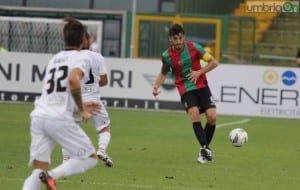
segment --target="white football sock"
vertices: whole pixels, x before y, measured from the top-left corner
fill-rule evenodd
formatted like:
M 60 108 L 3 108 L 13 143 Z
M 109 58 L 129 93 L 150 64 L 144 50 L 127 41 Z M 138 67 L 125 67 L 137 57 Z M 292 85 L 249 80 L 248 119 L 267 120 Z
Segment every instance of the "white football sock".
M 99 148 L 101 148 L 105 150 L 105 152 L 109 144 L 111 137 L 111 136 L 110 132 L 104 131 L 106 132 L 100 133 L 98 135 L 98 144 Z
M 23 185 L 23 186 L 22 190 L 39 190 L 40 188 L 41 182 L 39 178 L 39 174 L 44 170 L 38 169 L 34 169 L 32 172 L 32 173 L 25 181 Z
M 56 180 L 60 178 L 83 173 L 88 170 L 96 166 L 97 162 L 97 159 L 89 157 L 89 158 L 82 160 L 70 158 L 69 160 L 63 163 L 57 167 L 53 169 L 48 172 L 50 176 Z

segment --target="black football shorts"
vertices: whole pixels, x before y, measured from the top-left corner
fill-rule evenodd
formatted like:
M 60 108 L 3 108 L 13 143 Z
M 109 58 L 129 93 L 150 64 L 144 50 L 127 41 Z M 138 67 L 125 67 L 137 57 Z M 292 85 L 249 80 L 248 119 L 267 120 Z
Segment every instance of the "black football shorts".
M 207 87 L 199 89 L 192 90 L 185 93 L 181 96 L 181 102 L 183 105 L 186 111 L 191 107 L 197 106 L 199 109 L 200 113 L 203 113 L 208 109 L 213 107 L 216 108 L 215 101 L 208 86 Z

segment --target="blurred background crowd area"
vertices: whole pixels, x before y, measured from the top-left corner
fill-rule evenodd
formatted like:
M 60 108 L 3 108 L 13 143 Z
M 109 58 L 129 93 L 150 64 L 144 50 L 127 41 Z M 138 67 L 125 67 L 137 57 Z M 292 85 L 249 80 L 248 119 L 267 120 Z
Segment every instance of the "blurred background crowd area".
M 293 1 L 292 11 L 268 11 L 262 12 L 249 11 L 249 1 L 242 0 L 0 0 L 0 46 L 1 52 L 11 51 L 16 52 L 49 53 L 55 53 L 63 48 L 62 29 L 62 18 L 70 15 L 83 21 L 94 36 L 102 54 L 107 57 L 160 58 L 162 51 L 168 47 L 168 28 L 174 23 L 179 23 L 184 26 L 186 33 L 186 39 L 198 42 L 223 63 L 287 66 L 296 67 L 295 59 L 300 43 L 300 22 L 299 1 Z M 262 1 L 263 2 L 275 2 L 268 0 Z

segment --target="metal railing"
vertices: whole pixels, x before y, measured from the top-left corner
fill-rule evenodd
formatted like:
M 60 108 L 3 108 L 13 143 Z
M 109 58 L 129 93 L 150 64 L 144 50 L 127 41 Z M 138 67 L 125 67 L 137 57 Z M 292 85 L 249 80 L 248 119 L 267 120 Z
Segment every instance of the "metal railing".
M 295 67 L 297 66 L 296 61 L 296 55 L 294 56 L 284 56 L 274 55 L 264 54 L 250 53 L 230 52 L 226 52 L 222 54 L 222 57 L 227 60 L 227 63 L 236 64 L 244 64 L 263 65 L 282 66 Z

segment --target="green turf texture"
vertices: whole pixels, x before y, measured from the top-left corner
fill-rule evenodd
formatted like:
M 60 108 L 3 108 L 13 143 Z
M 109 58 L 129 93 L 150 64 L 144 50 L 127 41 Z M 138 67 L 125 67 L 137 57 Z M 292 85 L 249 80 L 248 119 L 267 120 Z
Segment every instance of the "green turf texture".
M 217 119 L 218 124 L 240 121 L 247 118 L 251 120 L 247 123 L 217 128 L 211 147 L 213 154 L 213 161 L 202 165 L 196 162 L 199 150 L 199 146 L 194 135 L 190 121 L 185 112 L 168 112 L 133 110 L 122 110 L 108 109 L 112 122 L 112 137 L 108 152 L 113 159 L 115 166 L 108 169 L 100 160 L 98 165 L 84 174 L 57 180 L 57 189 L 62 190 L 96 190 L 100 189 L 111 190 L 162 190 L 166 189 L 177 190 L 282 190 L 299 189 L 300 181 L 300 142 L 299 138 L 300 130 L 299 120 L 266 118 L 255 117 L 229 116 L 220 115 Z M 25 179 L 31 172 L 31 168 L 27 166 L 29 158 L 30 130 L 29 132 L 30 120 L 29 115 L 33 107 L 33 104 L 14 104 L 0 103 L 0 190 L 20 190 Z M 243 128 L 248 132 L 249 140 L 247 144 L 240 148 L 234 147 L 228 142 L 228 135 L 230 130 L 238 127 Z M 82 126 L 96 146 L 96 133 L 91 123 L 87 123 Z M 57 147 L 53 153 L 51 167 L 57 166 L 61 161 L 60 147 Z

